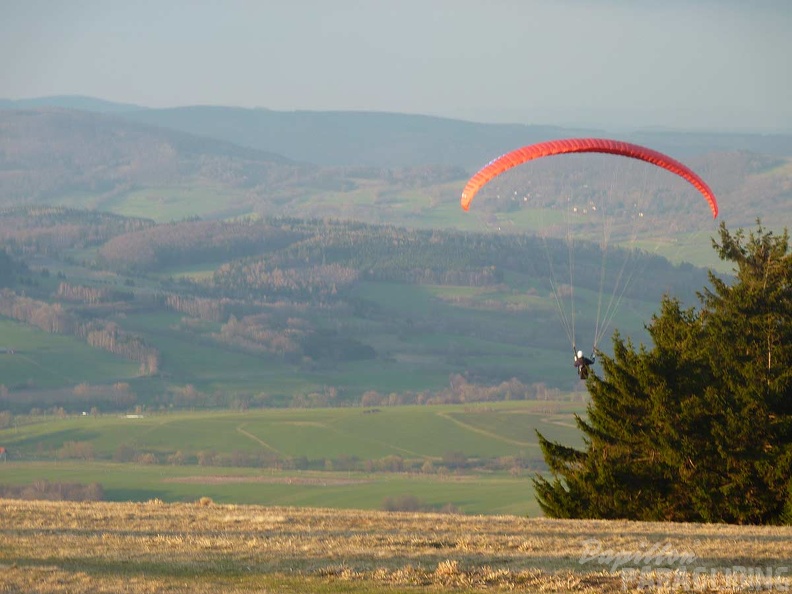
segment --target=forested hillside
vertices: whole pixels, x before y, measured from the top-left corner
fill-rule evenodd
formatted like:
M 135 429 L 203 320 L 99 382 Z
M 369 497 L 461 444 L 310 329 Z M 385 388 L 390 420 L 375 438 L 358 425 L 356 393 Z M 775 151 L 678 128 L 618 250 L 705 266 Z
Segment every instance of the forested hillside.
M 689 302 L 707 281 L 703 271 L 683 262 L 714 264 L 709 242 L 715 228 L 705 204 L 683 181 L 640 162 L 594 155 L 542 160 L 499 177 L 483 190 L 469 214 L 459 209 L 459 195 L 474 162 L 484 161 L 515 145 L 553 136 L 591 132 L 517 126 L 494 126 L 395 114 L 285 114 L 219 108 L 151 111 L 109 106 L 102 113 L 42 106 L 0 111 L 0 240 L 10 257 L 2 303 L 6 350 L 17 357 L 0 357 L 4 400 L 18 409 L 50 409 L 102 391 L 96 386 L 121 385 L 98 399 L 109 407 L 231 404 L 268 405 L 369 401 L 424 402 L 434 399 L 493 398 L 490 388 L 515 379 L 522 394 L 538 394 L 549 388 L 579 389 L 568 363 L 572 343 L 609 349 L 609 333 L 616 328 L 640 342 L 645 324 L 665 293 Z M 790 222 L 791 166 L 784 138 L 666 134 L 663 142 L 691 148 L 689 164 L 710 182 L 718 197 L 723 218 L 732 226 L 761 217 L 778 226 Z M 281 147 L 307 145 L 317 158 L 263 150 L 270 141 Z M 440 395 L 460 377 L 481 391 Z M 37 332 L 61 337 L 52 360 L 44 347 L 54 340 Z M 100 350 L 105 358 L 100 366 L 91 359 Z M 246 129 L 248 141 L 233 135 Z M 326 157 L 335 152 L 340 167 Z
M 53 203 L 66 196 L 77 194 L 84 197 L 89 204 L 93 201 L 104 202 L 137 188 L 181 183 L 186 180 L 198 180 L 234 188 L 249 188 L 285 180 L 310 167 L 297 165 L 282 157 L 213 140 L 203 139 L 181 133 L 128 123 L 108 115 L 68 110 L 0 110 L 0 149 L 0 169 L 4 173 L 0 179 L 0 197 L 3 205 Z
M 10 257 L 24 263 L 0 298 L 0 314 L 45 332 L 65 336 L 134 362 L 138 373 L 123 377 L 107 376 L 103 382 L 126 385 L 100 396 L 89 379 L 67 381 L 24 376 L 11 358 L 0 361 L 8 373 L 2 405 L 18 411 L 30 408 L 32 400 L 52 406 L 80 406 L 86 394 L 106 408 L 185 402 L 205 406 L 242 401 L 263 404 L 355 402 L 395 393 L 400 403 L 436 399 L 454 375 L 483 387 L 479 396 L 468 388 L 466 399 L 499 397 L 488 387 L 515 380 L 523 387 L 509 393 L 536 394 L 539 386 L 574 386 L 567 361 L 567 349 L 554 302 L 553 274 L 562 275 L 569 256 L 566 242 L 526 235 L 412 229 L 355 222 L 275 217 L 263 220 L 154 222 L 141 219 L 52 207 L 9 210 L 0 216 L 0 235 Z M 614 282 L 625 264 L 642 271 L 642 281 L 626 284 L 623 297 L 626 331 L 641 335 L 641 317 L 665 292 L 690 297 L 704 281 L 704 272 L 691 266 L 674 266 L 661 257 L 638 251 L 612 251 L 608 268 L 602 269 L 600 246 L 584 243 L 576 247 L 579 270 L 576 279 L 582 331 L 590 335 L 597 295 L 603 281 Z M 17 351 L 35 363 L 38 353 L 15 347 Z M 233 359 L 239 371 L 226 378 L 226 366 Z
M 523 145 L 555 138 L 582 136 L 613 136 L 614 132 L 604 129 L 569 128 L 536 124 L 491 124 L 412 114 L 354 111 L 282 111 L 260 108 L 254 109 L 220 106 L 186 106 L 156 109 L 77 96 L 56 96 L 22 100 L 0 100 L 0 109 L 27 109 L 58 108 L 119 115 L 127 120 L 225 141 L 237 145 L 284 155 L 294 160 L 324 166 L 406 167 L 442 164 L 472 169 L 482 165 L 494 156 Z M 621 139 L 652 147 L 684 159 L 709 153 L 748 152 L 785 157 L 792 156 L 792 134 L 723 133 L 656 129 L 638 129 L 617 134 Z
M 485 163 L 508 150 L 541 140 L 579 135 L 605 136 L 607 131 L 577 130 L 538 126 L 490 125 L 399 114 L 288 112 L 203 107 L 150 110 L 110 105 L 104 113 L 46 107 L 43 98 L 34 109 L 0 109 L 0 205 L 51 204 L 93 208 L 165 221 L 188 217 L 219 218 L 257 213 L 264 216 L 330 217 L 406 226 L 493 229 L 489 221 L 472 221 L 453 208 L 468 176 Z M 619 136 L 681 158 L 706 179 L 718 196 L 724 218 L 732 225 L 751 225 L 758 216 L 785 226 L 790 224 L 792 138 L 787 135 L 709 134 L 659 132 L 637 132 Z M 689 212 L 686 196 L 670 177 L 649 177 L 639 168 L 625 172 L 607 160 L 562 158 L 538 167 L 524 167 L 499 183 L 499 202 L 481 201 L 477 209 L 512 214 L 550 206 L 561 207 L 573 188 L 587 186 L 609 191 L 650 181 L 652 197 L 661 208 L 654 216 L 655 227 L 676 238 L 691 231 L 680 224 Z M 53 100 L 49 103 L 92 107 L 95 103 Z

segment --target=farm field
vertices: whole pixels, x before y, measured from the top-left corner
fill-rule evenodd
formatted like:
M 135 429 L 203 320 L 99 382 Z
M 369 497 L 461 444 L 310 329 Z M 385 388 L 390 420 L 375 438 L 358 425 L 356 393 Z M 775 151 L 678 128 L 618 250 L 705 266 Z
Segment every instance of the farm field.
M 463 513 L 539 515 L 530 478 L 543 465 L 534 430 L 573 446 L 581 440 L 573 423 L 573 412 L 583 413 L 585 405 L 580 402 L 516 401 L 470 405 L 409 406 L 376 408 L 272 409 L 242 412 L 195 412 L 136 416 L 114 415 L 29 418 L 0 432 L 0 442 L 8 449 L 8 461 L 0 465 L 0 485 L 32 485 L 38 482 L 100 484 L 108 501 L 143 501 L 156 498 L 168 502 L 193 501 L 205 495 L 220 503 L 314 506 L 379 510 L 386 499 L 412 497 L 430 509 L 452 508 Z
M 426 509 L 436 510 L 451 509 L 467 514 L 507 514 L 538 516 L 541 512 L 534 498 L 530 475 L 512 476 L 506 473 L 451 475 L 429 475 L 412 473 L 254 470 L 247 468 L 214 468 L 161 465 L 141 465 L 114 463 L 33 463 L 21 466 L 12 462 L 0 470 L 0 483 L 29 485 L 29 489 L 34 489 L 44 481 L 56 484 L 102 484 L 105 500 L 120 502 L 140 502 L 155 499 L 171 502 L 192 502 L 207 497 L 219 503 L 231 504 L 278 505 L 377 510 L 382 509 L 388 501 L 412 501 Z
M 792 583 L 789 571 L 792 548 L 792 528 L 568 520 L 532 519 L 510 515 L 472 516 L 261 506 L 219 505 L 207 499 L 197 503 L 166 504 L 156 499 L 142 503 L 76 503 L 0 500 L 0 583 L 6 592 L 72 593 L 115 592 L 248 592 L 387 593 L 519 591 L 524 592 L 769 591 L 787 591 Z
M 547 244 L 542 251 L 527 238 L 472 235 L 482 245 L 468 254 L 457 247 L 469 243 L 465 235 L 437 231 L 437 236 L 389 227 L 375 228 L 358 223 L 285 222 L 278 219 L 242 226 L 261 240 L 274 226 L 285 236 L 298 232 L 309 236 L 285 248 L 276 242 L 268 248 L 237 245 L 232 252 L 195 246 L 156 247 L 157 257 L 127 262 L 123 255 L 144 253 L 133 245 L 151 233 L 159 237 L 195 237 L 194 220 L 155 226 L 133 218 L 122 224 L 146 229 L 120 234 L 121 217 L 66 210 L 57 212 L 78 226 L 107 225 L 102 233 L 120 233 L 104 245 L 75 243 L 56 254 L 34 253 L 28 260 L 28 294 L 8 294 L 5 315 L 3 347 L 15 349 L 19 357 L 0 366 L 9 393 L 2 408 L 16 414 L 63 409 L 68 413 L 81 412 L 89 399 L 71 400 L 67 394 L 83 383 L 82 392 L 125 383 L 127 393 L 123 403 L 112 396 L 86 406 L 105 411 L 179 407 L 175 393 L 188 388 L 202 393 L 195 407 L 235 406 L 242 401 L 271 406 L 303 403 L 328 390 L 336 395 L 320 404 L 358 403 L 364 393 L 435 393 L 447 389 L 450 376 L 462 374 L 471 382 L 489 387 L 515 378 L 531 389 L 544 386 L 571 391 L 578 384 L 569 359 L 571 343 L 608 352 L 613 329 L 641 343 L 647 336 L 644 325 L 658 305 L 653 295 L 638 290 L 630 296 L 602 290 L 602 276 L 593 275 L 574 292 L 553 293 L 544 266 L 552 256 Z M 335 280 L 328 296 L 318 278 L 286 290 L 269 269 L 289 270 L 288 275 L 305 276 L 307 263 L 357 280 Z M 345 253 L 344 236 L 353 229 L 362 235 L 366 248 Z M 35 228 L 49 229 L 51 215 L 29 211 L 22 219 Z M 403 241 L 412 261 L 382 242 L 381 231 Z M 230 241 L 237 241 L 232 225 L 200 223 Z M 550 269 L 569 262 L 569 249 L 559 250 Z M 25 325 L 35 326 L 33 343 L 22 335 Z M 581 273 L 602 266 L 599 256 L 582 268 Z M 334 247 L 308 248 L 320 239 Z M 18 223 L 10 214 L 6 223 L 12 232 Z M 677 273 L 665 266 L 669 283 Z M 146 364 L 135 349 L 146 348 Z M 296 260 L 292 250 L 309 250 Z
M 129 380 L 138 374 L 138 364 L 91 347 L 77 338 L 49 333 L 32 326 L 6 319 L 0 319 L 0 331 L 4 339 L 0 346 L 4 350 L 0 355 L 0 373 L 4 385 L 10 389 L 44 389 L 75 385 L 84 382 L 100 382 Z
M 486 383 L 517 377 L 528 383 L 536 382 L 571 388 L 576 382 L 557 312 L 549 297 L 527 295 L 524 288 L 478 288 L 362 281 L 353 293 L 354 300 L 377 307 L 377 315 L 367 320 L 344 311 L 334 316 L 306 314 L 316 328 L 334 331 L 373 347 L 378 355 L 372 360 L 320 362 L 312 367 L 285 360 L 280 355 L 237 350 L 217 339 L 222 324 L 214 322 L 184 323 L 184 313 L 165 311 L 134 310 L 113 315 L 110 319 L 125 331 L 141 337 L 161 354 L 162 375 L 154 377 L 140 375 L 139 364 L 91 347 L 75 337 L 53 334 L 7 319 L 0 320 L 5 346 L 15 348 L 16 356 L 0 355 L 3 382 L 21 402 L 43 401 L 39 408 L 49 408 L 49 401 L 65 402 L 59 395 L 38 399 L 37 390 L 69 391 L 82 382 L 97 385 L 129 382 L 140 404 L 150 403 L 163 393 L 190 384 L 204 393 L 268 395 L 273 400 L 286 402 L 297 394 L 309 394 L 330 385 L 351 401 L 372 388 L 382 393 L 444 389 L 451 374 L 469 371 Z M 638 301 L 624 303 L 619 330 L 641 341 L 645 333 L 642 328 L 654 305 Z M 597 297 L 581 290 L 578 294 L 581 320 L 593 320 Z M 581 334 L 589 338 L 594 332 L 581 322 Z M 502 312 L 503 306 L 491 307 L 491 303 L 512 304 Z M 31 410 L 18 404 L 15 413 Z M 607 352 L 610 342 L 604 339 L 602 346 Z M 52 273 L 62 271 L 50 262 Z M 539 336 L 551 337 L 542 343 Z

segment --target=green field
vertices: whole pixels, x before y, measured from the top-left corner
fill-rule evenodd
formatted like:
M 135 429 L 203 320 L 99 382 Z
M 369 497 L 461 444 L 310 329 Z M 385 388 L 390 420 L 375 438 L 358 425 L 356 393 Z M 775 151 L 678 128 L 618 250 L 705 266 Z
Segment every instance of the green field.
M 0 485 L 24 485 L 44 480 L 54 482 L 101 483 L 107 500 L 140 501 L 157 498 L 167 501 L 185 501 L 207 496 L 218 502 L 378 509 L 387 497 L 413 496 L 434 509 L 450 505 L 466 513 L 538 515 L 530 478 L 542 461 L 534 430 L 565 443 L 578 446 L 581 439 L 573 425 L 572 412 L 582 412 L 583 404 L 519 401 L 470 405 L 382 407 L 378 409 L 352 408 L 267 410 L 243 412 L 177 413 L 135 417 L 105 415 L 27 419 L 0 432 L 0 441 L 9 451 L 9 462 L 0 465 Z M 305 470 L 233 466 L 235 460 L 264 455 L 283 460 L 304 459 Z M 485 461 L 513 458 L 528 461 L 520 470 L 485 470 Z M 61 456 L 68 443 L 90 444 L 91 457 L 79 460 Z M 360 470 L 367 460 L 372 465 L 397 457 L 403 461 L 403 470 Z M 148 463 L 112 461 L 122 447 L 137 455 L 153 454 Z M 480 464 L 450 470 L 443 463 L 452 454 Z M 167 463 L 177 451 L 193 462 L 178 464 Z M 210 454 L 214 462 L 199 465 L 195 460 Z M 342 466 L 356 460 L 358 469 Z
M 481 475 L 425 475 L 421 474 L 258 470 L 243 468 L 209 468 L 205 467 L 88 462 L 26 463 L 11 462 L 0 465 L 0 485 L 30 485 L 42 481 L 57 483 L 102 484 L 105 500 L 141 502 L 158 499 L 168 502 L 192 502 L 206 496 L 219 503 L 378 510 L 388 498 L 414 497 L 429 509 L 439 510 L 449 506 L 464 514 L 510 514 L 535 517 L 542 514 L 533 496 L 530 476 L 511 476 L 505 473 Z
M 97 248 L 77 242 L 57 256 L 38 254 L 31 261 L 30 296 L 41 302 L 54 302 L 80 320 L 99 319 L 142 341 L 159 357 L 155 374 L 143 377 L 137 364 L 88 346 L 79 339 L 45 333 L 0 321 L 6 344 L 17 351 L 13 360 L 0 356 L 1 382 L 11 391 L 5 408 L 18 413 L 62 407 L 71 414 L 92 407 L 62 398 L 82 382 L 97 387 L 129 382 L 136 406 L 165 409 L 177 406 L 172 395 L 189 386 L 202 393 L 201 407 L 234 407 L 239 400 L 256 399 L 268 406 L 292 403 L 302 406 L 305 399 L 332 389 L 337 395 L 334 404 L 355 404 L 366 391 L 391 394 L 437 393 L 449 387 L 449 377 L 464 375 L 472 383 L 488 387 L 515 378 L 529 387 L 545 385 L 568 392 L 580 388 L 569 357 L 573 341 L 587 351 L 596 345 L 608 353 L 613 329 L 639 343 L 647 336 L 644 326 L 658 306 L 656 300 L 624 299 L 611 323 L 595 342 L 597 313 L 613 296 L 608 287 L 599 295 L 593 283 L 590 290 L 575 289 L 573 304 L 567 288 L 560 300 L 569 320 L 573 311 L 577 328 L 563 327 L 557 301 L 543 276 L 529 267 L 498 264 L 504 271 L 481 285 L 462 278 L 427 275 L 435 284 L 406 282 L 397 274 L 370 278 L 365 272 L 326 301 L 303 290 L 298 298 L 260 290 L 189 284 L 185 279 L 206 279 L 224 260 L 223 251 L 210 254 L 209 261 L 187 260 L 181 268 L 177 258 L 155 272 L 107 268 Z M 399 217 L 444 211 L 456 221 L 474 221 L 469 228 L 490 229 L 496 215 L 465 213 L 436 189 L 388 191 L 364 181 L 337 208 L 352 211 L 368 203 Z M 135 206 L 150 202 L 176 210 L 155 213 L 157 220 L 180 219 L 217 205 L 233 206 L 233 195 L 218 201 L 217 188 L 185 185 L 108 195 L 104 207 L 131 214 Z M 218 318 L 201 319 L 187 308 L 176 312 L 155 300 L 161 294 L 214 299 L 220 294 L 238 301 Z M 57 292 L 62 281 L 73 287 L 113 290 L 127 297 L 117 303 L 88 303 L 60 298 Z M 534 212 L 527 209 L 514 213 L 513 228 L 532 229 L 543 220 L 558 218 L 556 211 Z M 221 333 L 231 313 L 259 335 L 251 339 L 239 332 Z M 518 261 L 524 244 L 507 241 L 509 260 Z M 134 406 L 114 406 L 105 399 L 97 406 L 101 411 L 134 410 Z M 302 222 L 310 233 L 326 233 L 331 226 Z M 430 266 L 444 266 L 442 251 L 426 259 Z M 379 241 L 378 229 L 363 234 Z M 310 342 L 316 336 L 332 335 L 329 340 Z M 425 240 L 427 255 L 434 251 L 431 241 Z M 262 340 L 263 331 L 280 336 Z M 275 249 L 272 260 L 287 256 Z M 431 215 L 421 226 L 431 228 Z M 493 258 L 505 252 L 497 246 Z
M 106 352 L 93 348 L 75 337 L 48 333 L 31 326 L 6 319 L 0 318 L 1 347 L 7 351 L 0 354 L 0 382 L 11 390 L 18 389 L 32 390 L 65 387 L 72 387 L 83 382 L 97 383 L 128 380 L 138 375 L 138 364 Z
M 72 390 L 77 384 L 106 385 L 121 381 L 130 383 L 140 404 L 150 404 L 188 384 L 205 393 L 266 395 L 274 402 L 287 402 L 296 394 L 320 392 L 328 385 L 338 390 L 343 400 L 354 400 L 370 389 L 383 394 L 440 390 L 448 386 L 449 375 L 470 371 L 476 376 L 483 374 L 483 383 L 496 383 L 516 377 L 527 383 L 538 382 L 575 388 L 576 378 L 569 362 L 567 339 L 550 296 L 531 293 L 528 279 L 510 279 L 510 286 L 468 287 L 400 284 L 368 281 L 357 284 L 351 298 L 376 307 L 376 315 L 365 319 L 345 310 L 330 316 L 320 310 L 306 313 L 314 327 L 334 331 L 372 347 L 378 356 L 371 360 L 335 361 L 305 365 L 270 354 L 231 348 L 214 337 L 220 330 L 220 323 L 204 321 L 183 327 L 183 313 L 163 311 L 133 310 L 113 317 L 113 321 L 126 331 L 141 336 L 160 351 L 162 373 L 154 377 L 139 376 L 139 364 L 91 347 L 77 338 L 52 334 L 9 320 L 0 320 L 6 348 L 15 348 L 15 355 L 0 354 L 0 371 L 5 385 L 24 402 L 35 400 L 36 390 Z M 653 310 L 650 304 L 626 301 L 619 310 L 618 328 L 624 335 L 643 337 L 643 326 Z M 578 330 L 581 343 L 588 349 L 595 331 L 584 323 L 596 319 L 597 295 L 581 290 L 576 293 L 575 307 L 578 312 Z M 610 348 L 607 338 L 601 346 Z M 33 406 L 16 411 L 28 412 Z
M 215 185 L 202 185 L 198 183 L 186 185 L 157 186 L 109 195 L 65 194 L 52 203 L 64 206 L 109 211 L 127 216 L 149 218 L 159 222 L 179 220 L 187 216 L 231 217 L 250 213 L 250 205 L 235 206 L 236 202 L 245 197 L 244 193 L 228 188 Z

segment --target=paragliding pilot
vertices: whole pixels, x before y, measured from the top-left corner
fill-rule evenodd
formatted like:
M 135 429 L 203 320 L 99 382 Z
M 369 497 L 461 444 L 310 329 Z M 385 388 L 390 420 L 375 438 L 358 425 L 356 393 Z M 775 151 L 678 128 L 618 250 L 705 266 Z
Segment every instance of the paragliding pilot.
M 573 345 L 574 357 L 574 366 L 576 367 L 580 380 L 586 380 L 589 374 L 589 366 L 595 363 L 593 354 L 591 359 L 585 357 L 582 350 L 578 350 Z

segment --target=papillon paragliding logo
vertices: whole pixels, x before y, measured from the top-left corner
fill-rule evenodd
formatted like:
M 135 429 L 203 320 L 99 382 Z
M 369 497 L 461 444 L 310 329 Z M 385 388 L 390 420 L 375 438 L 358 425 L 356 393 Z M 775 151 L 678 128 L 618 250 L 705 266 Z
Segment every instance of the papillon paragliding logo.
M 597 538 L 591 538 L 581 542 L 583 550 L 579 560 L 580 565 L 590 564 L 603 566 L 612 573 L 621 575 L 623 590 L 687 592 L 740 591 L 790 591 L 790 574 L 788 565 L 747 566 L 743 565 L 719 565 L 698 557 L 690 547 L 667 540 L 654 542 L 646 540 L 617 548 L 611 548 Z

